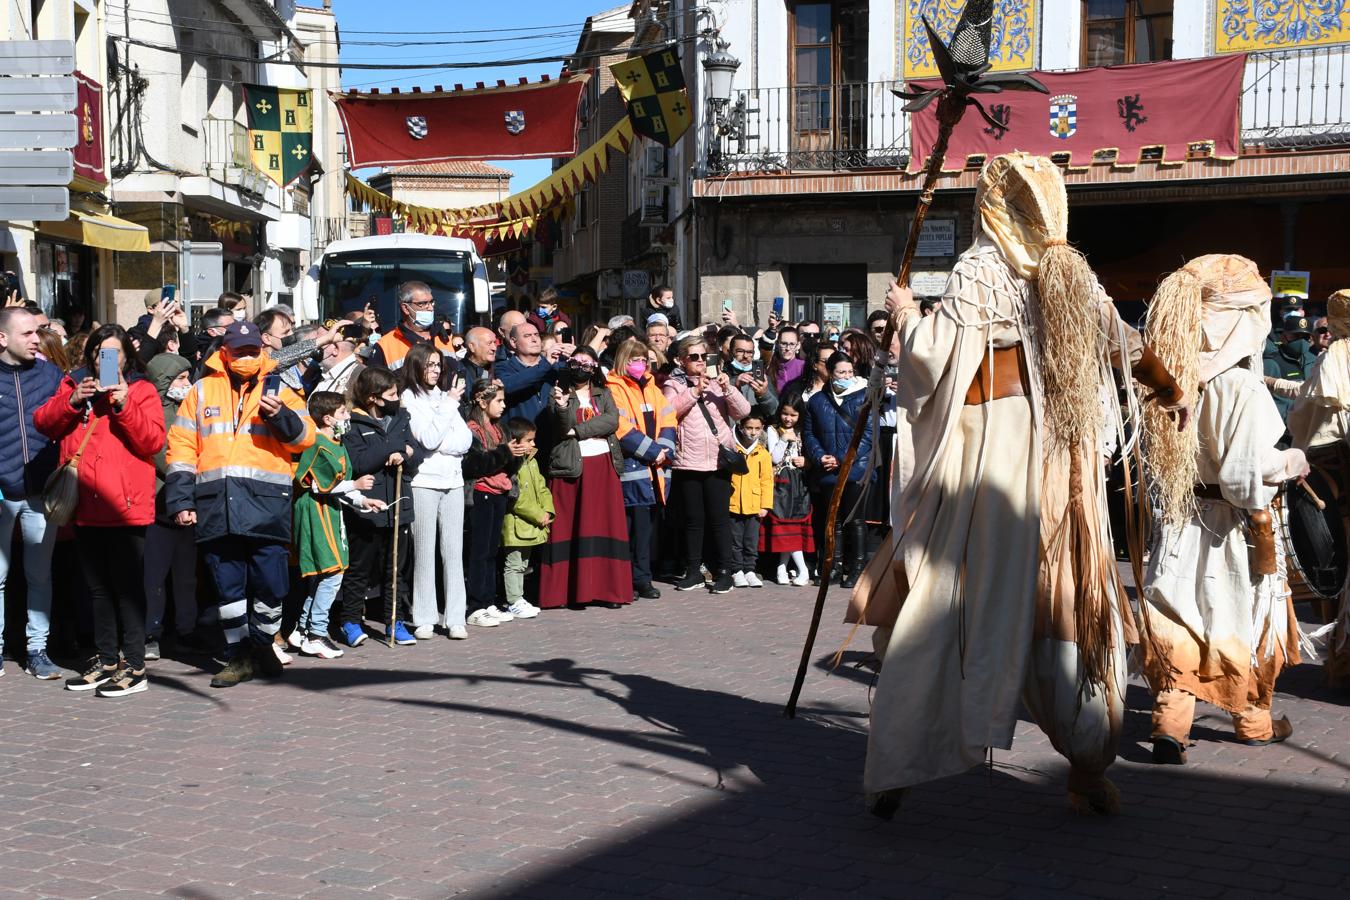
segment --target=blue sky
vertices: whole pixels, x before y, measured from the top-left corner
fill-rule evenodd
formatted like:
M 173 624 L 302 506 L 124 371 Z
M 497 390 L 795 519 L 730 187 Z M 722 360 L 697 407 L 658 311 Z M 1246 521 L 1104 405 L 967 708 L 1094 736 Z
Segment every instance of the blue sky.
M 586 17 L 620 5 L 620 0 L 466 0 L 332 0 L 342 40 L 342 62 L 456 62 L 560 55 L 573 51 Z M 436 83 L 448 87 L 456 83 L 514 81 L 523 76 L 535 81 L 545 74 L 557 77 L 560 62 L 522 66 L 416 70 L 343 69 L 343 88 L 365 89 L 420 86 L 429 91 Z M 512 191 L 523 190 L 546 176 L 552 168 L 549 159 L 494 162 L 514 172 Z M 467 40 L 483 42 L 403 47 L 367 46 L 357 42 L 439 41 L 460 42 Z M 493 32 L 487 29 L 514 29 Z

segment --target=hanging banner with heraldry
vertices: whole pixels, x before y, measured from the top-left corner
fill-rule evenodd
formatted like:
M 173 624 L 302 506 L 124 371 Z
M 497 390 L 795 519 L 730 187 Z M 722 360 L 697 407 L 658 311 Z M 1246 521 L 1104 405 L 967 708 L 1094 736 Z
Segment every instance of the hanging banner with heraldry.
M 1070 154 L 1070 166 L 1087 167 L 1098 151 L 1116 151 L 1116 167 L 1136 166 L 1146 148 L 1162 148 L 1162 162 L 1180 164 L 1192 143 L 1212 143 L 1211 158 L 1234 159 L 1239 155 L 1239 115 L 1245 55 L 1098 68 L 1068 72 L 1030 73 L 1048 89 L 1048 94 L 1018 91 L 984 95 L 980 99 L 989 118 L 969 115 L 952 132 L 943 171 L 962 171 L 971 155 L 990 157 L 1015 150 L 1041 155 Z M 912 140 L 911 171 L 917 171 L 932 151 L 939 129 L 934 105 L 910 115 Z M 938 84 L 920 81 L 912 85 L 924 90 Z
M 693 123 L 690 103 L 677 45 L 672 44 L 650 54 L 630 59 L 611 65 L 610 69 L 625 101 L 634 132 L 670 148 Z
M 250 154 L 254 165 L 279 187 L 286 187 L 308 170 L 312 163 L 312 111 L 310 90 L 243 84 L 248 118 Z
M 75 113 L 77 121 L 77 140 L 72 150 L 74 174 L 96 185 L 107 185 L 108 179 L 104 164 L 103 140 L 103 88 L 98 82 L 77 71 L 73 74 L 76 80 L 77 94 Z
M 510 85 L 500 81 L 497 86 L 466 89 L 420 91 L 330 93 L 342 120 L 351 168 L 458 160 L 519 159 L 573 156 L 577 148 L 577 112 L 582 92 L 590 76 L 584 73 L 550 81 L 547 76 L 539 82 Z

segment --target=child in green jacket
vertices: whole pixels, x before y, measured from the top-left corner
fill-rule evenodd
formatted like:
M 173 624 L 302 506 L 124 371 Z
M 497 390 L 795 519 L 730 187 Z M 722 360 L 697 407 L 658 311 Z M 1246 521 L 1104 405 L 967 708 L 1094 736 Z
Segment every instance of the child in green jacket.
M 543 544 L 548 540 L 549 527 L 554 517 L 554 505 L 547 483 L 538 465 L 535 448 L 536 426 L 526 418 L 512 418 L 505 424 L 509 439 L 526 445 L 529 450 L 514 478 L 515 497 L 511 510 L 503 517 L 502 544 L 505 549 L 504 582 L 507 605 L 516 618 L 532 618 L 538 615 L 538 608 L 524 598 L 524 580 L 529 569 L 532 548 Z

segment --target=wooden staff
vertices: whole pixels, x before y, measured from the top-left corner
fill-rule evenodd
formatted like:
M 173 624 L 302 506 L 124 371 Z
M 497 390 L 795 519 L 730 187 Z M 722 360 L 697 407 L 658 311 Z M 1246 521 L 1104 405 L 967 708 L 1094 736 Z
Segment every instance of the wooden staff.
M 388 618 L 387 639 L 386 644 L 390 647 L 394 646 L 394 634 L 396 622 L 399 568 L 398 563 L 399 523 L 400 512 L 399 507 L 401 500 L 401 478 L 403 465 L 400 461 L 396 468 L 396 490 L 394 503 L 390 508 L 394 526 L 393 533 L 391 558 L 391 585 Z

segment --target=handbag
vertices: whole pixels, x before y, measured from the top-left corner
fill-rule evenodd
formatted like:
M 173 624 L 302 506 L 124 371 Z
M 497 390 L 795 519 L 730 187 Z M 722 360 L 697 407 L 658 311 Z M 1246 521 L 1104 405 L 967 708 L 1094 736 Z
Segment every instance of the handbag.
M 549 462 L 549 476 L 555 478 L 577 479 L 582 475 L 582 460 L 579 443 L 574 437 L 562 441 L 555 445 L 551 452 Z
M 800 520 L 810 513 L 810 495 L 801 471 L 790 465 L 781 467 L 774 475 L 774 487 L 772 515 L 779 520 Z
M 727 476 L 748 474 L 749 470 L 747 458 L 738 451 L 726 447 L 720 443 L 720 435 L 713 419 L 700 397 L 696 402 L 702 413 L 714 437 L 718 442 L 717 466 L 716 470 L 718 474 Z
M 78 468 L 81 457 L 99 420 L 93 419 L 74 456 L 50 475 L 45 483 L 42 495 L 42 507 L 49 522 L 57 526 L 63 526 L 69 523 L 74 515 L 79 495 Z

